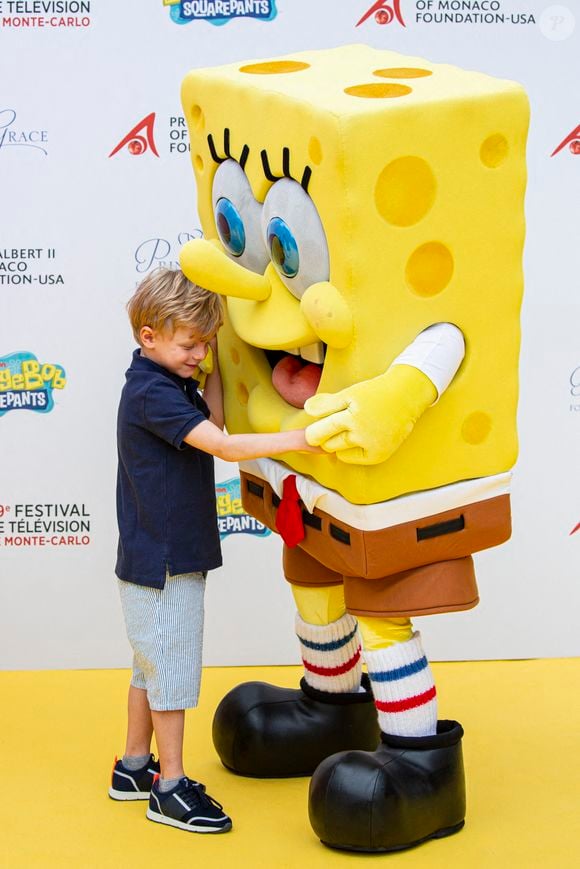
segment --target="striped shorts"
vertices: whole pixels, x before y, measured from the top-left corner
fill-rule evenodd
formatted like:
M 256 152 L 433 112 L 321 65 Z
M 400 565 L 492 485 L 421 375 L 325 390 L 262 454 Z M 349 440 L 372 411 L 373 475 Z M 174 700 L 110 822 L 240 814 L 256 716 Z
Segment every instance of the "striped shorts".
M 144 587 L 118 579 L 118 582 L 128 638 L 134 653 L 131 685 L 146 690 L 150 708 L 156 711 L 180 710 L 197 706 L 201 679 L 204 611 L 205 574 L 201 572 L 167 577 L 164 589 Z

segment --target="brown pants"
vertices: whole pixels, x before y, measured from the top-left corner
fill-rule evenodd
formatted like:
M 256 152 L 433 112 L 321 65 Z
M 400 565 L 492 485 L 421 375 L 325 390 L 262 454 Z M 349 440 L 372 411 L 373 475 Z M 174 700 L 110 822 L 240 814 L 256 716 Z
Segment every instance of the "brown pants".
M 502 495 L 418 520 L 375 531 L 364 531 L 354 528 L 315 508 L 312 514 L 303 509 L 305 539 L 295 548 L 284 547 L 283 564 L 285 577 L 291 584 L 303 586 L 325 586 L 344 584 L 347 611 L 356 615 L 384 617 L 397 617 L 463 610 L 474 607 L 479 599 L 471 553 L 497 545 L 509 539 L 511 532 L 510 495 Z M 244 509 L 275 532 L 276 511 L 280 501 L 268 482 L 241 471 L 241 490 Z

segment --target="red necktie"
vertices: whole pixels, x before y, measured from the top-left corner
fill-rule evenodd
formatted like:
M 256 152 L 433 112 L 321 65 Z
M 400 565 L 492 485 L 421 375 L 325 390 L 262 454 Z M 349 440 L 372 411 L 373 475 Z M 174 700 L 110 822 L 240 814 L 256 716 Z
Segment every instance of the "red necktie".
M 302 518 L 302 512 L 298 503 L 299 499 L 299 495 L 296 486 L 296 475 L 288 475 L 283 482 L 283 496 L 278 508 L 276 519 L 276 527 L 285 543 L 288 547 L 294 547 L 305 538 L 305 533 Z

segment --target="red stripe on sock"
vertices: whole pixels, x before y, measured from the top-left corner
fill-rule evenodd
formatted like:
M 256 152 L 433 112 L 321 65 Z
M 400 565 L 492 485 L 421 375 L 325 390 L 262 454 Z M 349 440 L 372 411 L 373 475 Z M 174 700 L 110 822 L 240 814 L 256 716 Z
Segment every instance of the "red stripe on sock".
M 317 675 L 329 677 L 341 675 L 353 669 L 359 661 L 361 656 L 361 649 L 360 646 L 353 657 L 343 664 L 335 667 L 326 668 L 314 665 L 303 659 L 303 662 L 306 670 Z
M 390 713 L 403 712 L 418 707 L 427 703 L 436 697 L 436 688 L 433 686 L 422 694 L 396 701 L 389 702 L 385 701 L 375 700 L 375 705 L 378 711 Z

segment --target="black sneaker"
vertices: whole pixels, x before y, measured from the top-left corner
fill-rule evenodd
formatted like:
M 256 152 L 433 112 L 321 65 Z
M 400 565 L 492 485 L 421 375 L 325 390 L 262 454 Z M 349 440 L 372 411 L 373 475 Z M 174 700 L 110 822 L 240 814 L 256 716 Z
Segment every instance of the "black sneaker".
M 207 794 L 204 785 L 183 776 L 175 788 L 164 793 L 159 791 L 158 778 L 155 779 L 151 790 L 148 809 L 146 814 L 148 819 L 159 823 L 163 823 L 180 829 L 202 833 L 219 833 L 229 831 L 232 827 L 232 821 L 223 811 L 223 806 Z
M 122 801 L 142 800 L 149 799 L 151 789 L 155 775 L 159 774 L 160 768 L 159 762 L 155 760 L 153 754 L 141 769 L 135 770 L 127 769 L 123 764 L 122 760 L 115 759 L 112 772 L 111 786 L 108 793 L 110 798 Z

